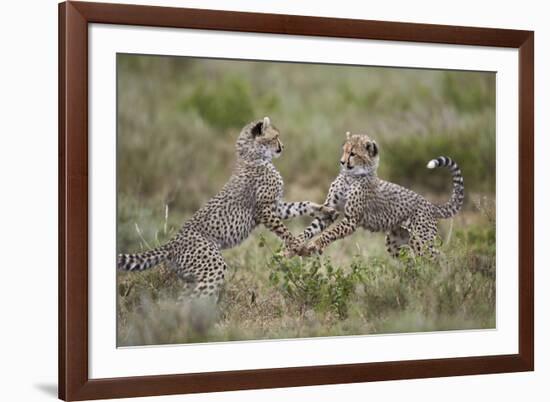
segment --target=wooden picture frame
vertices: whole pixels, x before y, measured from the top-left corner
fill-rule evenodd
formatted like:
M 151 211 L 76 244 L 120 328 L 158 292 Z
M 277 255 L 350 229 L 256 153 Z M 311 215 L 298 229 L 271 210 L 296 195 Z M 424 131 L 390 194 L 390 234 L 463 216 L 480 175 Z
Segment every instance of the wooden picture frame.
M 65 400 L 76 400 L 173 394 L 329 384 L 526 371 L 534 370 L 534 71 L 534 32 L 527 31 L 326 18 L 162 7 L 72 2 L 59 4 L 59 397 Z M 88 92 L 88 25 L 92 23 L 199 29 L 381 40 L 502 47 L 519 49 L 519 248 L 519 354 L 507 355 L 283 368 L 119 378 L 90 379 L 88 373 Z

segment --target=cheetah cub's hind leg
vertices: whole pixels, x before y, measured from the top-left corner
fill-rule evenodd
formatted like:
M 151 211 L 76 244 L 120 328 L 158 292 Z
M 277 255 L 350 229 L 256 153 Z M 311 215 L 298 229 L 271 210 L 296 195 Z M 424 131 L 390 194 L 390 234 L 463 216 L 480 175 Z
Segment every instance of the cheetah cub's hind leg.
M 195 240 L 186 247 L 175 261 L 172 261 L 172 265 L 181 280 L 185 282 L 185 290 L 179 299 L 183 300 L 187 297 L 209 297 L 217 301 L 223 284 L 227 266 L 217 245 L 205 239 L 199 235 L 192 239 Z
M 200 272 L 196 282 L 191 292 L 191 297 L 199 297 L 208 296 L 218 301 L 221 288 L 224 283 L 224 279 L 227 265 L 218 249 L 217 251 L 204 256 L 203 262 L 205 263 L 205 268 Z
M 411 218 L 411 234 L 409 244 L 413 252 L 417 256 L 423 256 L 427 254 L 429 258 L 433 259 L 439 254 L 435 247 L 435 242 L 437 234 L 437 220 L 433 217 L 425 213 L 420 213 Z
M 410 240 L 410 234 L 408 230 L 398 225 L 386 233 L 386 250 L 391 256 L 395 258 L 399 257 L 400 249 L 403 247 L 408 245 Z

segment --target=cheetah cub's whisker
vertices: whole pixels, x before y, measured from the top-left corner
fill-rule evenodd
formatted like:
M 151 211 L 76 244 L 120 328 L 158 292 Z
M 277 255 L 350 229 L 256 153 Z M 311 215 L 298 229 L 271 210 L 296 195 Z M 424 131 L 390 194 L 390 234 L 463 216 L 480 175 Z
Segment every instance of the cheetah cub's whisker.
M 119 254 L 117 263 L 118 269 L 128 271 L 141 271 L 152 267 L 163 262 L 178 273 L 180 277 L 186 281 L 187 293 L 193 296 L 217 296 L 224 279 L 227 266 L 220 252 L 223 249 L 234 247 L 244 241 L 258 224 L 262 224 L 282 239 L 288 249 L 297 250 L 300 244 L 281 221 L 307 214 L 325 219 L 335 213 L 334 209 L 307 201 L 299 202 L 283 202 L 283 180 L 271 160 L 281 155 L 283 149 L 279 131 L 272 124 L 269 117 L 263 119 L 249 123 L 242 130 L 236 142 L 236 153 L 237 159 L 232 176 L 217 195 L 212 198 L 185 223 L 175 237 L 162 246 L 142 253 L 132 254 Z
M 464 187 L 462 174 L 456 162 L 450 158 L 442 156 L 428 162 L 427 168 L 446 167 L 452 172 L 453 190 L 450 200 L 442 205 L 433 204 L 422 196 L 401 186 L 379 179 L 377 175 L 379 160 L 379 149 L 377 144 L 366 135 L 352 135 L 348 132 L 341 159 L 341 172 L 332 183 L 324 205 L 344 212 L 344 218 L 336 224 L 324 230 L 335 221 L 334 216 L 315 219 L 312 223 L 298 238 L 304 244 L 297 254 L 304 255 L 322 252 L 332 242 L 350 235 L 359 227 L 375 232 L 386 231 L 386 249 L 392 256 L 397 257 L 402 247 L 409 246 L 416 255 L 422 255 L 427 251 L 432 258 L 437 252 L 433 246 L 437 233 L 437 220 L 454 216 L 462 207 L 464 196 Z M 307 244 L 305 242 L 322 232 L 322 234 Z

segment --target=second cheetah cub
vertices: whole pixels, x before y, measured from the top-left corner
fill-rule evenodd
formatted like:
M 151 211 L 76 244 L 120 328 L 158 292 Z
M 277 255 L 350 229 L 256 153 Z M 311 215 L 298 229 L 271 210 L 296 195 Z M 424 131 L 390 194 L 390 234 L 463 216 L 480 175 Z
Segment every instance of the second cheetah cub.
M 303 243 L 321 232 L 322 234 L 302 247 L 297 254 L 308 255 L 312 253 L 321 253 L 328 245 L 336 240 L 350 235 L 359 227 L 375 232 L 386 231 L 386 249 L 392 256 L 397 257 L 401 247 L 409 246 L 416 255 L 422 255 L 427 251 L 432 258 L 436 253 L 434 243 L 437 233 L 437 223 L 439 219 L 452 217 L 461 209 L 464 197 L 464 187 L 462 174 L 457 164 L 450 158 L 442 156 L 428 162 L 427 168 L 448 167 L 452 173 L 453 189 L 450 200 L 442 205 L 434 204 L 415 192 L 401 186 L 378 178 L 379 151 L 378 144 L 366 135 L 351 135 L 348 131 L 340 162 L 342 171 L 332 183 L 324 205 L 336 208 L 344 213 L 343 219 L 325 231 L 323 230 L 335 220 L 335 216 L 315 219 L 311 224 L 299 237 Z

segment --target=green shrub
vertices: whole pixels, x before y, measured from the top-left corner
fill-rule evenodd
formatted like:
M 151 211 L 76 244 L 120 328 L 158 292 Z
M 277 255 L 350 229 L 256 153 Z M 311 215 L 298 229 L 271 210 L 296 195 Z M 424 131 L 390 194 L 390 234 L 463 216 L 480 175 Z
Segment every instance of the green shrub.
M 283 257 L 279 250 L 271 256 L 268 266 L 271 271 L 269 278 L 271 284 L 278 287 L 286 298 L 299 305 L 301 310 L 314 309 L 321 311 L 332 310 L 341 319 L 346 318 L 348 314 L 348 306 L 355 287 L 362 275 L 362 267 L 359 263 L 353 264 L 348 273 L 339 267 L 335 267 L 327 258 L 322 264 L 320 258 L 312 258 L 304 259 L 298 258 L 288 259 Z

